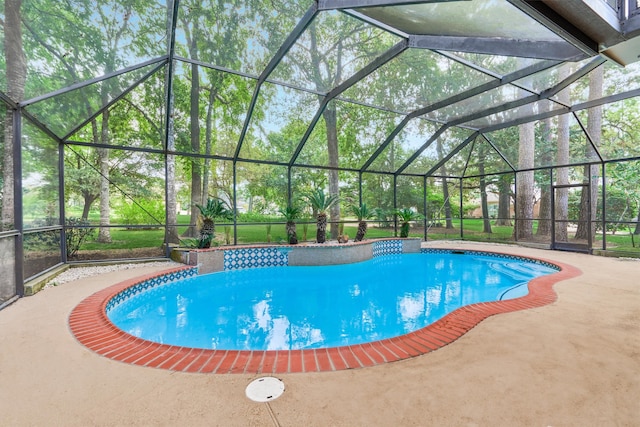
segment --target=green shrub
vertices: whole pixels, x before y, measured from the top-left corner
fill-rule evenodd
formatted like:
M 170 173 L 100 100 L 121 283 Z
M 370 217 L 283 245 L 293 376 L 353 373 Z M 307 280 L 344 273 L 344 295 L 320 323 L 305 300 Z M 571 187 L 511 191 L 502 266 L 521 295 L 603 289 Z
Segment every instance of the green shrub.
M 66 219 L 66 250 L 67 258 L 72 258 L 76 256 L 83 242 L 88 238 L 93 238 L 95 233 L 95 228 L 89 227 L 90 223 L 86 220 L 79 218 L 70 217 Z
M 164 204 L 155 200 L 147 199 L 139 199 L 134 202 L 130 201 L 123 203 L 119 210 L 120 219 L 123 224 L 132 225 L 142 224 L 159 225 L 164 223 L 165 219 L 165 209 Z

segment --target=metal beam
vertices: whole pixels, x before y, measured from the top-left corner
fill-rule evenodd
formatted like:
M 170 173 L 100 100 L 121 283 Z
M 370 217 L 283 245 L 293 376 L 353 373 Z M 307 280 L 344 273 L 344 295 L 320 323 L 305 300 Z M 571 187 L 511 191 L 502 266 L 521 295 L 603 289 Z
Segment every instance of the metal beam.
M 588 101 L 578 104 L 568 108 L 563 108 L 527 117 L 521 118 L 508 122 L 506 122 L 490 126 L 480 129 L 481 133 L 491 132 L 513 126 L 533 121 L 542 120 L 559 115 L 575 112 L 601 105 L 612 103 L 631 98 L 640 96 L 640 89 L 636 89 L 622 93 L 601 98 L 596 100 Z
M 252 97 L 238 141 L 234 155 L 234 161 L 238 158 L 255 108 L 260 91 L 261 86 L 288 52 L 311 23 L 318 13 L 318 7 L 317 3 L 313 3 L 283 43 L 267 65 L 259 77 Z
M 342 12 L 355 18 L 366 23 L 382 30 L 403 38 L 408 39 L 410 34 L 404 32 L 399 29 L 379 21 L 364 14 L 352 9 L 348 10 L 343 10 Z
M 573 111 L 578 111 L 601 105 L 617 102 L 627 99 L 635 97 L 640 96 L 640 89 L 636 89 L 616 94 L 600 98 L 596 100 L 586 101 L 582 103 L 573 105 L 570 110 Z
M 606 59 L 600 57 L 596 57 L 591 61 L 571 75 L 566 78 L 553 87 L 546 90 L 541 93 L 541 97 L 548 98 L 555 95 L 579 79 L 586 75 L 593 70 L 606 62 Z
M 510 168 L 512 172 L 516 172 L 516 169 L 502 152 L 488 136 L 484 134 L 480 134 L 485 140 Z
M 599 51 L 598 43 L 592 39 L 556 12 L 542 1 L 524 0 L 507 0 L 512 5 L 531 17 L 550 30 L 564 39 L 589 56 L 597 55 Z
M 542 120 L 553 117 L 558 115 L 565 114 L 572 111 L 568 108 L 561 108 L 561 109 L 540 113 L 536 115 L 529 116 L 512 120 L 513 121 L 501 123 L 489 126 L 479 129 L 480 133 L 488 133 L 503 129 L 509 127 L 515 126 L 526 123 L 534 121 Z
M 213 70 L 235 75 L 243 77 L 254 80 L 258 80 L 259 76 L 257 75 L 243 72 L 216 65 L 198 60 L 196 60 L 176 55 L 174 55 L 173 59 L 183 62 L 196 65 Z
M 316 2 L 310 6 L 310 7 L 280 47 L 274 56 L 267 65 L 259 77 L 259 84 L 265 81 L 284 57 L 297 41 L 298 39 L 316 17 L 319 11 Z
M 4 93 L 5 92 L 0 91 L 0 101 L 2 101 L 8 105 L 6 106 L 12 109 L 17 109 L 18 107 L 18 103 L 14 101 Z
M 23 118 L 27 118 L 32 125 L 36 127 L 45 134 L 57 142 L 62 142 L 62 140 L 59 136 L 54 133 L 44 124 L 37 118 L 25 110 L 21 110 Z
M 463 178 L 466 174 L 466 172 L 469 165 L 471 156 L 475 148 L 475 147 L 477 140 L 478 139 L 474 139 L 470 150 L 468 154 L 466 162 L 461 175 Z M 461 183 L 460 187 L 462 190 L 462 180 Z
M 573 115 L 575 119 L 578 123 L 585 136 L 587 139 L 588 143 L 589 143 L 601 162 L 605 161 L 604 160 L 597 145 L 594 142 L 586 127 L 583 124 L 575 112 L 572 112 Z
M 289 166 L 294 164 L 320 118 L 320 117 L 330 101 L 378 69 L 385 64 L 398 56 L 408 48 L 408 40 L 403 40 L 393 46 L 343 82 L 331 90 L 324 98 L 301 140 L 295 150 L 289 162 Z
M 453 150 L 442 159 L 434 166 L 425 173 L 425 176 L 429 176 L 432 174 L 453 157 L 457 154 L 468 145 L 471 141 L 475 141 L 475 139 L 479 134 L 479 132 L 475 132 L 471 135 L 461 143 Z
M 542 61 L 507 75 L 498 80 L 491 81 L 448 98 L 412 112 L 400 123 L 396 127 L 392 132 L 365 163 L 360 170 L 365 171 L 393 140 L 407 124 L 409 120 L 469 98 L 512 82 L 532 74 L 546 70 L 560 63 L 559 61 Z
M 452 53 L 448 52 L 444 50 L 435 51 L 435 52 L 467 67 L 479 72 L 490 76 L 497 79 L 500 79 L 504 76 L 500 74 L 488 69 L 483 67 Z
M 356 8 L 377 7 L 381 7 L 398 6 L 419 4 L 440 3 L 466 1 L 470 0 L 318 0 L 318 6 L 319 10 L 336 10 Z
M 394 175 L 399 175 L 427 148 L 443 133 L 451 126 L 447 125 L 444 125 L 437 130 L 413 155 L 409 157 L 401 167 L 396 171 Z
M 491 108 L 466 116 L 450 121 L 449 125 L 454 126 L 504 111 L 522 106 L 541 100 L 545 100 L 555 95 L 580 78 L 587 74 L 595 68 L 606 61 L 602 58 L 598 57 L 583 67 L 554 86 L 544 91 L 538 95 L 532 95 Z
M 408 40 L 402 40 L 383 53 L 339 85 L 330 91 L 327 95 L 328 99 L 333 99 L 367 76 L 375 71 L 385 64 L 398 56 L 406 50 L 409 46 Z
M 385 140 L 382 144 L 380 144 L 373 154 L 369 158 L 363 165 L 360 169 L 361 171 L 365 171 L 375 160 L 386 148 L 390 142 L 392 142 L 399 133 L 401 132 L 411 119 L 411 116 L 406 116 L 394 129 L 391 133 Z
M 409 41 L 412 48 L 475 53 L 555 60 L 576 60 L 585 59 L 587 55 L 569 43 L 562 41 L 538 41 L 490 37 L 433 36 L 429 35 L 411 35 Z
M 559 61 L 543 61 L 504 76 L 499 80 L 494 80 L 470 89 L 441 101 L 417 110 L 411 113 L 412 117 L 421 116 L 438 109 L 443 108 L 458 102 L 510 83 L 533 74 L 543 71 L 559 64 Z
M 140 64 L 109 73 L 99 77 L 74 84 L 58 90 L 18 103 L 22 108 L 45 100 L 54 97 L 100 82 L 130 72 L 155 64 L 160 63 L 163 65 L 167 60 L 167 55 L 161 57 L 146 61 Z
M 23 196 L 23 172 L 22 149 L 21 139 L 22 135 L 22 123 L 21 108 L 12 111 L 12 127 L 13 133 L 11 136 L 12 140 L 13 158 L 13 188 L 14 192 L 13 215 L 13 227 L 19 234 L 15 237 L 14 256 L 15 291 L 18 296 L 24 296 L 24 241 Z
M 89 123 L 121 99 L 127 95 L 137 87 L 144 82 L 161 68 L 165 66 L 165 60 L 161 63 L 148 72 L 140 79 L 127 88 L 116 97 L 103 106 L 88 118 L 75 127 L 60 139 L 65 140 Z

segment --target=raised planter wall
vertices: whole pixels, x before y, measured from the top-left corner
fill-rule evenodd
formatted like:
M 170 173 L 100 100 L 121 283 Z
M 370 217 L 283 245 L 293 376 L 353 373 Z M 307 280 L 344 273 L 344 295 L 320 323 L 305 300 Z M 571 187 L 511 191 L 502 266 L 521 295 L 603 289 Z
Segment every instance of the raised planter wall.
M 205 249 L 185 249 L 177 248 L 172 251 L 171 258 L 186 265 L 197 266 L 199 274 L 243 268 L 249 268 L 275 266 L 311 266 L 344 264 L 365 261 L 377 256 L 396 253 L 415 253 L 420 252 L 421 239 L 415 238 L 401 239 L 395 238 L 370 240 L 358 243 L 313 245 L 283 245 L 228 247 Z

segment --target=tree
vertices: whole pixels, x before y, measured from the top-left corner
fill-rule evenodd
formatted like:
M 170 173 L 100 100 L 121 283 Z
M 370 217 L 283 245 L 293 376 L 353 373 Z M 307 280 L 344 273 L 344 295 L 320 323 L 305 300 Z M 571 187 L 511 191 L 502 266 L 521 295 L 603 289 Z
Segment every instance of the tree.
M 352 208 L 352 213 L 356 216 L 359 222 L 357 232 L 354 241 L 358 242 L 363 240 L 367 230 L 367 224 L 366 219 L 368 219 L 371 215 L 365 203 L 361 205 L 352 205 L 351 210 Z
M 210 198 L 205 205 L 196 204 L 196 206 L 200 212 L 199 214 L 202 224 L 198 239 L 198 248 L 208 248 L 210 247 L 215 235 L 215 220 L 219 218 L 226 220 L 232 220 L 232 213 L 222 200 Z
M 540 184 L 540 199 L 538 219 L 538 227 L 536 231 L 536 236 L 547 238 L 551 235 L 551 231 L 553 222 L 551 216 L 552 183 L 548 179 L 550 173 L 546 170 L 536 172 L 534 176 Z M 549 165 L 553 163 L 553 140 L 552 120 L 549 118 L 542 121 L 542 131 L 540 137 L 540 151 L 543 151 L 537 155 L 541 157 L 541 165 Z
M 442 187 L 444 203 L 444 207 L 446 224 L 446 229 L 453 229 L 452 214 L 448 184 L 446 176 L 447 176 L 447 170 L 446 165 L 443 164 L 439 171 L 443 174 L 442 181 Z M 444 158 L 441 138 L 437 138 L 436 143 L 436 148 L 439 160 L 440 159 Z
M 390 39 L 385 33 L 362 22 L 341 13 L 322 14 L 315 19 L 297 42 L 300 48 L 291 50 L 284 61 L 279 67 L 279 76 L 285 76 L 288 81 L 297 80 L 303 84 L 311 84 L 317 93 L 327 93 L 348 78 L 354 72 L 390 46 Z M 340 165 L 340 154 L 338 120 L 338 110 L 335 102 L 328 102 L 322 113 L 326 143 L 326 152 L 328 156 L 328 180 L 329 194 L 338 198 L 340 191 L 339 173 L 337 169 Z M 340 206 L 337 202 L 330 209 L 331 223 L 337 223 L 340 218 Z M 336 239 L 338 232 L 337 227 L 331 227 L 331 237 Z M 318 102 L 321 106 L 325 96 L 318 95 Z
M 492 233 L 491 224 L 489 216 L 488 202 L 487 191 L 487 187 L 485 173 L 485 148 L 484 144 L 479 144 L 478 151 L 478 167 L 480 176 L 479 185 L 481 200 L 481 206 L 483 221 L 483 233 Z
M 567 224 L 568 216 L 568 206 L 569 188 L 557 188 L 555 196 L 555 219 L 559 220 L 555 224 L 555 241 L 568 241 L 568 236 Z M 557 123 L 557 151 L 556 164 L 561 165 L 565 165 L 569 164 L 570 133 L 569 124 L 569 115 L 559 115 Z M 556 168 L 556 184 L 560 186 L 569 184 L 569 169 L 565 167 Z M 566 105 L 570 105 L 570 91 L 568 88 L 559 92 L 558 97 L 558 101 Z M 569 75 L 569 68 L 564 66 L 559 69 L 559 80 L 562 81 Z
M 316 239 L 317 243 L 325 243 L 326 239 L 327 211 L 334 205 L 338 203 L 338 197 L 334 194 L 329 194 L 327 197 L 322 189 L 317 189 L 309 194 L 307 198 L 317 216 L 317 230 Z
M 301 209 L 297 207 L 290 205 L 286 207 L 279 210 L 280 214 L 285 218 L 286 222 L 286 230 L 289 244 L 297 244 L 298 242 L 295 220 L 299 217 L 301 213 Z
M 4 33 L 4 52 L 6 60 L 7 95 L 16 102 L 23 100 L 27 73 L 27 63 L 23 48 L 21 21 L 21 10 L 22 0 L 5 0 L 5 18 L 3 27 Z M 8 109 L 4 119 L 3 171 L 2 182 L 2 214 L 0 230 L 7 230 L 14 228 L 14 159 L 13 155 L 14 145 L 13 111 Z
M 516 239 L 529 240 L 533 238 L 533 211 L 535 198 L 534 175 L 533 170 L 517 172 L 516 203 L 516 225 L 514 232 Z M 535 124 L 532 122 L 519 125 L 519 155 L 518 170 L 532 169 L 534 165 L 534 150 Z
M 409 235 L 410 222 L 419 220 L 423 218 L 420 214 L 416 212 L 409 208 L 398 209 L 395 213 L 398 217 L 401 222 L 401 229 L 400 238 L 407 238 Z
M 498 217 L 495 222 L 495 226 L 512 226 L 511 217 L 511 211 L 512 189 L 511 191 L 512 178 L 512 174 L 501 174 L 497 181 L 498 193 Z
M 591 184 L 586 190 L 581 192 L 581 198 L 579 220 L 575 238 L 577 240 L 587 240 L 590 232 L 592 237 L 595 233 L 595 224 L 598 195 L 598 181 L 597 179 L 599 167 L 596 165 L 586 165 L 584 168 L 584 182 L 590 182 Z M 597 147 L 599 146 L 602 138 L 602 106 L 588 108 L 588 116 L 587 131 L 591 138 L 592 143 Z M 594 70 L 589 75 L 589 100 L 594 100 L 602 97 L 603 87 L 604 67 L 600 66 Z M 586 158 L 589 159 L 596 157 L 594 147 L 590 144 L 586 144 Z

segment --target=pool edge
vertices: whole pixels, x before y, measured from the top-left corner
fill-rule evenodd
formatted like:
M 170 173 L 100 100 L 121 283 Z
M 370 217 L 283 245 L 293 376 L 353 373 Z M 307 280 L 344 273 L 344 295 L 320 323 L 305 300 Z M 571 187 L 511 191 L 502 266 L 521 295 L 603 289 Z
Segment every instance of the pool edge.
M 560 267 L 558 272 L 535 278 L 528 283 L 529 293 L 523 297 L 507 300 L 473 304 L 461 307 L 428 326 L 398 337 L 356 345 L 318 349 L 250 351 L 244 350 L 213 350 L 181 347 L 152 342 L 135 337 L 119 329 L 108 320 L 106 313 L 107 304 L 117 294 L 145 281 L 192 268 L 188 266 L 175 268 L 126 280 L 99 291 L 81 301 L 71 312 L 68 319 L 69 330 L 79 343 L 99 355 L 124 363 L 190 373 L 217 373 L 273 374 L 335 371 L 367 367 L 407 359 L 429 353 L 452 343 L 472 329 L 485 319 L 494 315 L 544 306 L 557 301 L 557 295 L 552 288 L 557 282 L 582 275 L 581 270 L 569 264 L 540 258 L 516 256 L 522 258 L 545 262 Z

